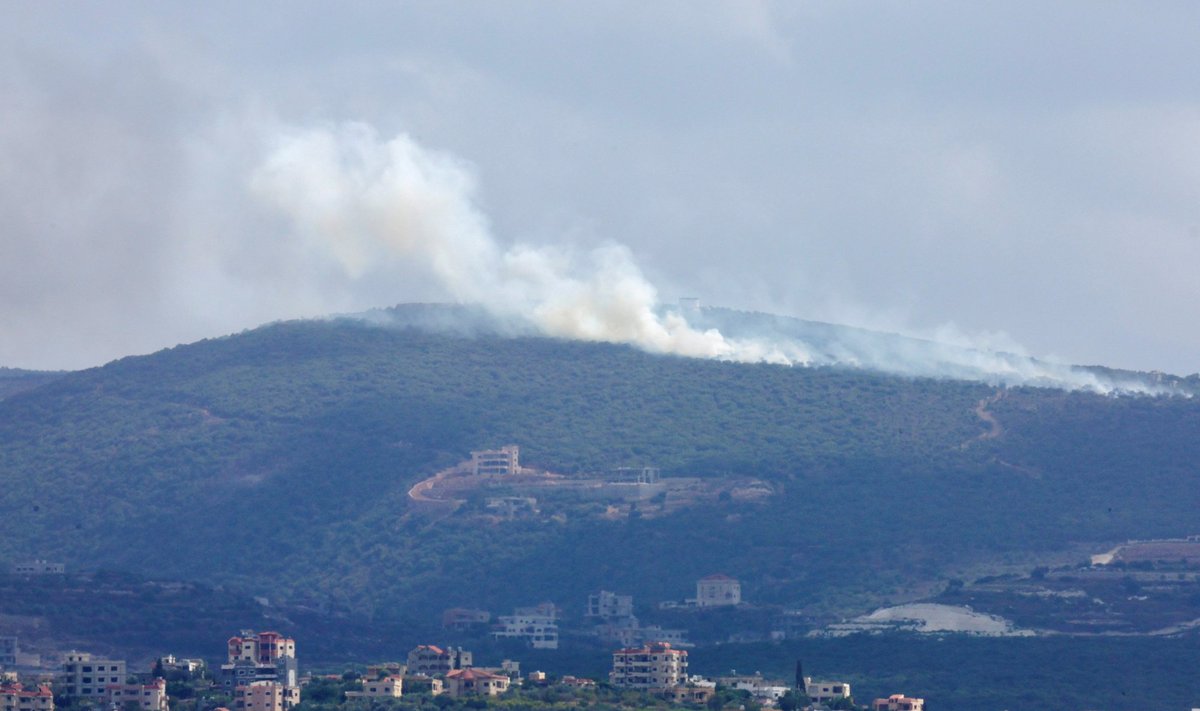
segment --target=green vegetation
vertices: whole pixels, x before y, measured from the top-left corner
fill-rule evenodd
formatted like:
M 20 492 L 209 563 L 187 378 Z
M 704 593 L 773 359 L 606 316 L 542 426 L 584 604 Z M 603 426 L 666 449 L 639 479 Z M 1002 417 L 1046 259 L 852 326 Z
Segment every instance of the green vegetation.
M 858 704 L 896 692 L 926 698 L 931 708 L 967 711 L 1025 708 L 1137 710 L 1147 708 L 1192 708 L 1200 698 L 1200 681 L 1193 671 L 1200 660 L 1200 638 L 1104 637 L 992 638 L 957 635 L 935 636 L 907 635 L 856 635 L 844 638 L 803 640 L 781 644 L 725 645 L 692 655 L 693 672 L 711 675 L 723 673 L 733 666 L 739 670 L 761 670 L 765 675 L 788 679 L 798 657 L 816 678 L 849 681 Z
M 530 338 L 473 337 L 335 321 L 284 323 L 69 374 L 0 402 L 0 561 L 39 557 L 65 560 L 71 569 L 109 568 L 231 586 L 289 604 L 336 607 L 407 630 L 414 643 L 437 633 L 441 609 L 459 604 L 498 612 L 550 598 L 576 616 L 588 593 L 603 588 L 634 594 L 641 605 L 690 596 L 695 578 L 718 570 L 741 578 L 750 601 L 806 607 L 814 615 L 834 616 L 936 581 L 981 561 L 1028 558 L 1084 543 L 1193 533 L 1200 494 L 1196 482 L 1200 404 L 1185 398 L 1120 398 L 1018 388 L 990 407 L 1004 429 L 997 439 L 974 439 L 987 429 L 974 408 L 995 390 L 979 383 L 898 378 L 853 370 L 749 365 L 656 356 L 620 346 Z M 752 476 L 769 482 L 777 495 L 763 505 L 719 500 L 665 516 L 610 520 L 581 515 L 490 524 L 463 514 L 436 518 L 410 509 L 405 492 L 413 484 L 481 447 L 521 444 L 523 461 L 561 472 L 589 472 L 620 465 L 657 464 L 667 476 Z

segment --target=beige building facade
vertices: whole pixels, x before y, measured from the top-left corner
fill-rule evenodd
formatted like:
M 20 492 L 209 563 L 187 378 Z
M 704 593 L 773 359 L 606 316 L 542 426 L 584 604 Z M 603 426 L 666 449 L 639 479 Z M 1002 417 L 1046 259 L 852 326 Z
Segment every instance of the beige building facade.
M 477 669 L 460 669 L 449 672 L 444 679 L 444 688 L 447 695 L 452 698 L 459 698 L 465 696 L 494 696 L 504 693 L 509 689 L 511 681 L 508 676 L 492 673 Z
M 126 664 L 124 660 L 114 660 L 95 657 L 88 653 L 71 651 L 66 654 L 58 680 L 66 696 L 89 700 L 108 700 L 108 685 L 124 684 L 126 679 Z
M 687 652 L 683 650 L 673 649 L 669 643 L 651 643 L 641 647 L 621 649 L 613 653 L 613 665 L 609 681 L 615 686 L 629 688 L 662 690 L 685 685 L 688 678 L 687 671 L 688 663 Z
M 700 579 L 696 584 L 696 604 L 701 607 L 709 607 L 731 605 L 737 605 L 741 603 L 741 589 L 739 581 L 723 574 L 713 574 Z
M 235 689 L 234 698 L 234 711 L 285 711 L 297 705 L 300 701 L 300 689 L 296 687 L 289 687 L 274 681 L 257 681 L 245 686 L 239 686 Z

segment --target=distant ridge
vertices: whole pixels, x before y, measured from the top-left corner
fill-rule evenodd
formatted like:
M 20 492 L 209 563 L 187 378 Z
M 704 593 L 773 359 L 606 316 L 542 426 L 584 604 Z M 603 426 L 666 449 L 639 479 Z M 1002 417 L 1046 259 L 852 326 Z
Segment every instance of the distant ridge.
M 993 385 L 1054 387 L 1110 392 L 1185 395 L 1200 395 L 1200 374 L 1186 377 L 1160 373 L 1054 363 L 1018 354 L 981 350 L 894 333 L 778 315 L 718 307 L 688 308 L 685 315 L 690 325 L 699 330 L 715 329 L 730 339 L 755 340 L 767 343 L 803 344 L 813 366 L 853 368 L 913 377 L 930 377 L 985 382 Z M 343 316 L 381 325 L 395 326 L 456 335 L 533 336 L 540 334 L 533 323 L 518 319 L 500 320 L 478 305 L 417 303 Z

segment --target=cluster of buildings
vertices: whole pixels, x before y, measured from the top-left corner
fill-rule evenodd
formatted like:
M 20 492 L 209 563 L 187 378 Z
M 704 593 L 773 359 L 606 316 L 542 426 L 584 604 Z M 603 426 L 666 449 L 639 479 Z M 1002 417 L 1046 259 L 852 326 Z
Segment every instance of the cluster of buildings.
M 53 694 L 50 687 L 44 683 L 28 689 L 19 682 L 11 679 L 0 680 L 0 707 L 7 711 L 53 711 L 54 707 Z
M 849 683 L 838 681 L 815 681 L 798 673 L 795 685 L 767 681 L 759 675 L 718 677 L 714 681 L 689 674 L 686 630 L 641 625 L 636 615 L 633 596 L 602 590 L 588 597 L 584 617 L 594 637 L 620 648 L 613 652 L 608 682 L 615 687 L 646 691 L 680 703 L 705 703 L 715 695 L 718 685 L 747 691 L 760 703 L 773 706 L 789 691 L 816 707 L 851 699 Z M 133 681 L 124 662 L 72 651 L 65 656 L 53 689 L 43 682 L 23 686 L 13 673 L 0 679 L 0 711 L 54 711 L 54 691 L 90 706 L 141 711 L 170 711 L 165 676 L 168 671 L 197 672 L 203 661 L 162 657 L 151 675 Z M 361 689 L 346 692 L 347 698 L 374 699 L 401 698 L 407 686 L 432 694 L 452 697 L 501 695 L 517 684 L 548 684 L 545 673 L 534 671 L 522 679 L 519 664 L 506 660 L 498 667 L 477 667 L 472 653 L 464 648 L 425 644 L 411 650 L 404 661 L 372 665 L 361 679 Z M 300 704 L 303 680 L 299 674 L 295 640 L 277 632 L 245 630 L 227 640 L 226 658 L 214 676 L 214 687 L 228 697 L 233 711 L 288 711 Z M 445 629 L 489 634 L 496 639 L 522 640 L 532 649 L 558 649 L 560 609 L 547 602 L 493 618 L 488 611 L 462 608 L 447 609 L 442 617 Z M 659 607 L 716 608 L 743 605 L 740 581 L 724 574 L 712 574 L 696 580 L 696 597 Z M 479 474 L 512 474 L 520 471 L 516 446 L 472 454 L 473 465 Z M 923 711 L 924 700 L 897 694 L 872 702 L 871 711 Z M 0 667 L 20 664 L 20 652 L 15 637 L 0 637 Z M 564 676 L 558 683 L 578 687 L 594 686 L 595 680 Z M 45 570 L 44 560 L 27 569 Z
M 622 595 L 607 591 L 602 591 L 589 597 L 584 618 L 593 623 L 591 634 L 605 642 L 630 647 L 652 642 L 666 642 L 678 647 L 691 647 L 686 639 L 687 629 L 667 629 L 657 625 L 643 626 L 634 614 L 633 598 L 629 595 Z
M 558 650 L 560 638 L 560 610 L 553 603 L 545 602 L 535 606 L 515 608 L 512 614 L 498 616 L 493 623 L 491 613 L 485 610 L 454 608 L 443 611 L 443 628 L 461 632 L 488 632 L 493 638 L 522 640 L 533 649 Z M 604 642 L 625 647 L 632 647 L 653 642 L 665 642 L 677 647 L 690 647 L 685 629 L 672 629 L 654 625 L 642 625 L 634 613 L 633 597 L 608 591 L 601 591 L 588 597 L 584 619 L 589 626 L 588 633 Z M 661 607 L 705 607 L 736 606 L 742 604 L 741 586 L 738 580 L 723 574 L 713 574 L 696 581 L 696 596 L 681 603 L 666 603 Z M 495 452 L 473 452 L 482 463 L 492 461 L 481 456 Z
M 55 693 L 71 698 L 73 703 L 86 707 L 131 711 L 170 711 L 165 674 L 173 670 L 193 674 L 205 668 L 203 660 L 161 657 L 150 675 L 129 676 L 126 662 L 74 651 L 67 653 L 51 688 L 47 678 L 23 685 L 15 672 L 0 673 L 0 711 L 54 711 Z M 651 641 L 613 651 L 608 680 L 613 687 L 643 691 L 680 703 L 703 704 L 713 697 L 719 685 L 746 691 L 763 705 L 774 706 L 789 692 L 805 699 L 809 708 L 819 709 L 836 702 L 852 700 L 849 682 L 816 680 L 802 675 L 798 663 L 795 685 L 767 681 L 760 675 L 718 677 L 712 680 L 689 674 L 689 652 L 664 641 Z M 404 663 L 390 662 L 372 665 L 361 678 L 361 689 L 344 692 L 347 699 L 383 700 L 401 698 L 408 683 L 429 694 L 454 698 L 498 696 L 521 684 L 542 685 L 549 683 L 546 674 L 537 670 L 522 678 L 519 663 L 507 659 L 498 667 L 475 667 L 473 653 L 461 647 L 420 645 L 409 651 Z M 227 640 L 227 655 L 212 686 L 229 697 L 231 708 L 219 707 L 214 711 L 288 711 L 300 703 L 303 684 L 310 680 L 298 676 L 295 640 L 278 633 L 246 630 Z M 588 616 L 605 620 L 632 618 L 632 598 L 603 591 L 588 598 Z M 897 694 L 873 701 L 870 711 L 924 711 L 924 700 Z M 595 686 L 595 680 L 565 675 L 556 683 L 579 688 Z M 553 616 L 554 608 L 537 607 L 538 615 Z

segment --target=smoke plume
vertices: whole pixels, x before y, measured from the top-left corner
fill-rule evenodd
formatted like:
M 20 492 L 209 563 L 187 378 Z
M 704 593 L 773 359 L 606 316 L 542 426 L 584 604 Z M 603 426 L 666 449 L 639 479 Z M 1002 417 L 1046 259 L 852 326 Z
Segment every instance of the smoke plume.
M 845 330 L 823 342 L 770 329 L 725 329 L 704 323 L 703 316 L 665 305 L 626 247 L 612 242 L 587 251 L 519 243 L 503 246 L 493 235 L 487 219 L 476 205 L 474 168 L 454 156 L 422 147 L 406 134 L 383 141 L 369 125 L 352 123 L 329 127 L 281 130 L 250 180 L 252 194 L 286 217 L 292 230 L 309 248 L 325 252 L 351 279 L 402 264 L 421 266 L 457 301 L 479 304 L 496 317 L 530 322 L 543 334 L 564 338 L 629 344 L 653 353 L 728 360 L 806 366 L 838 364 L 914 376 L 953 377 L 1013 385 L 1026 384 L 1098 391 L 1149 391 L 1142 383 L 1117 383 L 1090 371 L 1039 361 L 1020 354 L 992 352 L 958 345 Z

